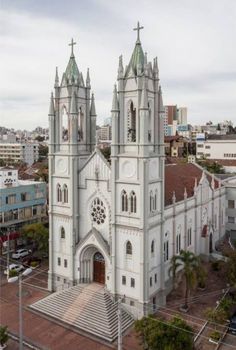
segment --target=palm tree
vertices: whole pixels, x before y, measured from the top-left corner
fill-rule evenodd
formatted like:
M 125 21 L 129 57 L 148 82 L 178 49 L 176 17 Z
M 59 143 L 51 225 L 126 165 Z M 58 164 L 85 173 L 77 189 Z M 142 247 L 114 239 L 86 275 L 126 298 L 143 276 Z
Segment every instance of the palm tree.
M 188 307 L 188 299 L 190 291 L 194 286 L 196 282 L 196 276 L 199 265 L 199 260 L 197 256 L 193 253 L 189 251 L 187 251 L 181 250 L 179 255 L 173 256 L 171 260 L 171 265 L 169 270 L 172 274 L 174 281 L 176 278 L 176 273 L 178 268 L 180 269 L 182 268 L 183 273 L 185 280 L 185 302 L 183 306 L 187 311 Z

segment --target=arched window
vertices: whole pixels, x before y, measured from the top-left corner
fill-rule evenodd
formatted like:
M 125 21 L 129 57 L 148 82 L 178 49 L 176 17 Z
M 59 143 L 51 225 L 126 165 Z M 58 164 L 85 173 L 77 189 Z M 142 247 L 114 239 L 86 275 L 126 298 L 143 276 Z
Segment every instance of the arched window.
M 128 255 L 132 255 L 132 245 L 130 241 L 129 240 L 126 244 L 126 254 Z
M 62 111 L 61 119 L 62 125 L 61 123 L 62 127 L 62 142 L 64 142 L 68 141 L 69 137 L 69 127 L 68 116 L 65 106 L 63 106 Z
M 57 202 L 62 202 L 62 194 L 61 185 L 59 184 L 57 184 Z
M 65 231 L 64 227 L 61 227 L 60 234 L 62 239 L 66 238 L 65 237 Z
M 64 184 L 63 189 L 63 201 L 64 203 L 68 203 L 68 188 L 66 184 Z
M 128 142 L 136 142 L 136 109 L 134 107 L 133 102 L 131 102 L 130 105 L 128 112 L 127 122 L 128 136 L 127 138 Z
M 132 213 L 136 213 L 137 209 L 136 196 L 135 192 L 133 190 L 130 195 L 130 212 Z
M 152 240 L 151 245 L 151 253 L 154 254 L 155 248 L 155 244 L 154 240 Z
M 122 192 L 121 200 L 122 198 L 122 211 L 123 211 L 127 212 L 128 210 L 128 198 L 127 193 L 124 189 Z
M 79 114 L 78 127 L 78 131 L 79 141 L 83 140 L 84 128 L 84 116 L 81 106 L 79 109 Z

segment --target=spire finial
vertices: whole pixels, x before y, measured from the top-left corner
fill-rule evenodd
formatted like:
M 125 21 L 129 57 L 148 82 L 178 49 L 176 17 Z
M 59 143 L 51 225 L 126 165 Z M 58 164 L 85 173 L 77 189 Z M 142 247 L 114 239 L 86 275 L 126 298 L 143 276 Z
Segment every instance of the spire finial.
M 54 87 L 58 87 L 59 85 L 59 80 L 58 71 L 58 67 L 56 67 L 55 81 L 55 83 Z
M 137 31 L 137 41 L 135 42 L 140 42 L 140 30 L 144 28 L 143 26 L 140 26 L 139 20 L 137 23 L 137 27 L 132 29 L 136 31 Z
M 67 45 L 71 46 L 71 57 L 75 56 L 74 55 L 73 48 L 74 45 L 76 45 L 76 41 L 75 43 L 72 37 L 71 41 L 72 42 Z

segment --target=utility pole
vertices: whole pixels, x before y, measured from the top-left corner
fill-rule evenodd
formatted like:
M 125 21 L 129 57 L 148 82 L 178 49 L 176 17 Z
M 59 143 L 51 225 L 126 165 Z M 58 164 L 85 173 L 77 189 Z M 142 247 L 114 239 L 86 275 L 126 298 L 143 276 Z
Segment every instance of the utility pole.
M 122 317 L 121 302 L 121 298 L 119 298 L 118 301 L 118 308 L 117 312 L 118 318 L 118 350 L 122 350 Z

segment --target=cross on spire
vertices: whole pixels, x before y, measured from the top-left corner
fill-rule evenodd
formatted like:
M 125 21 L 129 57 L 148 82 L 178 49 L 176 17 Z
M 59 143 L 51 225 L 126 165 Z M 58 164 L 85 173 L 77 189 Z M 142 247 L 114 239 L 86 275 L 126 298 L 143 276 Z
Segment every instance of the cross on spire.
M 137 23 L 137 27 L 132 29 L 135 31 L 137 31 L 137 42 L 141 41 L 140 40 L 140 30 L 144 28 L 143 26 L 140 26 L 139 20 Z
M 76 46 L 76 41 L 75 43 L 72 37 L 71 41 L 72 42 L 67 45 L 71 46 L 71 56 L 74 56 L 73 47 L 75 44 Z

